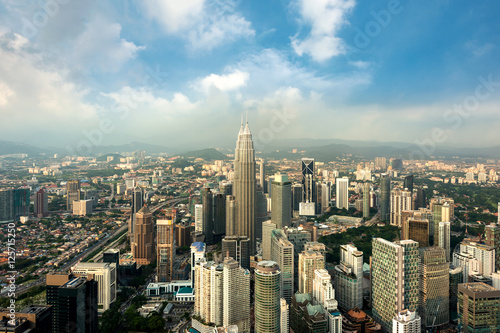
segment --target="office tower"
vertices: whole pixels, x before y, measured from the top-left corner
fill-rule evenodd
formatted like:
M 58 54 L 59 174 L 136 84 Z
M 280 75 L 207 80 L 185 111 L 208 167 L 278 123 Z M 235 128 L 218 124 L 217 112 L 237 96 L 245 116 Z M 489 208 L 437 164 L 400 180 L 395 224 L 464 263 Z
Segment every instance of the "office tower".
M 336 181 L 336 207 L 339 209 L 345 208 L 347 210 L 349 209 L 348 194 L 348 178 L 337 178 Z
M 259 163 L 260 171 L 259 178 L 259 182 L 262 189 L 265 190 L 265 163 L 264 159 L 261 159 Z
M 232 183 L 228 182 L 221 182 L 221 183 L 219 187 L 220 193 L 224 195 L 224 197 L 229 196 L 227 195 L 232 195 Z
M 427 222 L 428 226 L 428 233 L 429 243 L 437 245 L 438 239 L 433 242 L 430 240 L 434 240 L 434 227 L 433 216 L 432 212 L 428 209 L 424 208 L 420 208 L 419 210 L 410 210 L 401 212 L 401 224 L 402 222 L 401 235 L 402 239 L 414 239 L 410 237 L 409 224 L 410 220 L 417 221 L 422 221 Z
M 45 191 L 44 189 L 39 189 L 41 190 L 37 191 L 35 196 L 34 203 L 34 213 L 35 217 L 42 218 L 48 216 L 49 211 L 48 210 L 48 196 Z
M 439 222 L 453 222 L 454 218 L 454 200 L 450 198 L 438 197 L 436 198 L 431 198 L 429 205 L 430 209 L 433 213 L 434 221 L 434 240 L 439 240 Z
M 415 205 L 415 209 L 424 208 L 428 207 L 427 206 L 426 194 L 424 189 L 420 188 L 416 190 L 418 191 L 417 192 Z
M 156 278 L 157 282 L 171 282 L 173 273 L 173 264 L 175 260 L 175 250 L 176 244 L 174 236 L 174 230 L 175 228 L 172 219 L 157 219 L 156 223 L 157 227 L 157 239 L 156 243 L 157 265 L 157 276 Z
M 318 226 L 313 226 L 312 235 L 312 240 L 313 242 L 317 242 L 318 238 Z
M 347 311 L 356 307 L 361 309 L 363 306 L 363 252 L 357 250 L 357 248 L 351 245 L 341 245 L 340 250 L 340 265 L 335 266 L 334 275 L 334 281 L 337 294 L 337 300 L 340 307 Z
M 135 187 L 132 193 L 131 212 L 129 224 L 129 230 L 130 241 L 132 242 L 134 241 L 136 221 L 136 215 L 139 210 L 144 206 L 144 199 L 142 189 L 139 187 Z
M 281 288 L 280 286 L 281 293 L 280 297 L 285 299 L 289 303 L 291 300 L 294 290 L 294 248 L 292 243 L 287 238 L 284 232 L 280 229 L 276 229 L 271 231 L 271 260 L 277 263 L 281 271 Z
M 380 184 L 381 189 L 380 216 L 380 221 L 382 222 L 386 222 L 390 221 L 390 185 L 391 181 L 389 175 L 387 174 L 383 174 L 381 175 Z
M 112 263 L 116 264 L 116 266 L 117 270 L 119 265 L 120 251 L 117 249 L 109 249 L 103 252 L 103 262 L 106 263 L 112 264 Z
M 370 216 L 370 183 L 364 183 L 363 190 L 363 218 L 366 220 L 368 220 Z
M 203 230 L 203 205 L 201 204 L 195 204 L 195 209 L 194 207 L 195 213 L 194 212 L 195 218 L 195 231 L 198 232 L 202 232 Z
M 387 168 L 387 161 L 385 157 L 376 157 L 375 160 L 375 166 L 377 169 L 386 170 Z
M 321 183 L 321 213 L 327 212 L 326 211 L 330 205 L 331 197 L 331 182 Z
M 283 333 L 288 333 L 290 332 L 289 319 L 289 306 L 286 301 L 285 299 L 281 298 L 280 301 L 280 332 Z
M 453 264 L 455 267 L 459 266 L 464 267 L 464 281 L 472 272 L 467 269 L 471 269 L 480 274 L 488 278 L 495 270 L 495 249 L 491 246 L 479 244 L 464 239 L 460 244 L 457 252 L 453 253 Z M 472 267 L 469 265 L 472 264 Z
M 424 248 L 429 246 L 429 224 L 428 220 L 411 219 L 407 222 L 408 230 L 408 238 L 403 239 L 410 239 L 418 242 L 420 248 Z
M 245 128 L 241 127 L 236 145 L 234 162 L 235 176 L 233 190 L 236 202 L 236 213 L 235 220 L 234 235 L 241 236 L 247 236 L 250 240 L 250 253 L 255 252 L 255 225 L 256 221 L 255 217 L 256 177 L 256 170 L 255 153 L 253 145 L 252 136 L 247 123 Z
M 278 264 L 272 261 L 260 261 L 255 269 L 254 314 L 255 312 L 255 332 L 258 333 L 266 332 L 271 333 L 279 333 L 281 328 L 280 317 L 280 287 L 281 273 Z
M 15 220 L 13 198 L 13 190 L 11 189 L 0 189 L 0 222 L 11 222 Z
M 225 258 L 223 264 L 223 325 L 227 327 L 231 325 L 238 325 L 238 332 L 250 332 L 250 272 L 246 269 L 242 268 L 237 261 L 232 258 Z
M 320 252 L 308 251 L 304 251 L 299 254 L 299 285 L 298 289 L 300 293 L 312 293 L 313 289 L 314 271 L 318 269 L 325 269 L 325 260 L 324 256 Z
M 80 181 L 78 180 L 71 180 L 66 183 L 67 190 L 67 210 L 72 212 L 73 208 L 73 202 L 75 201 L 79 201 L 80 199 Z
M 419 315 L 414 311 L 403 310 L 397 313 L 393 319 L 392 326 L 392 333 L 421 333 L 421 319 Z
M 308 333 L 321 332 L 328 332 L 328 320 L 325 311 L 321 305 L 313 305 L 312 295 L 309 293 L 301 293 L 297 292 L 293 297 L 290 309 L 290 329 L 294 332 Z
M 458 285 L 463 283 L 463 271 L 462 267 L 454 267 L 450 265 L 449 276 L 449 298 L 450 318 L 456 317 L 457 310 L 458 294 Z
M 46 305 L 30 305 L 25 308 L 15 313 L 15 320 L 11 319 L 11 314 L 9 309 L 0 309 L 0 328 L 1 332 L 11 332 L 18 333 L 16 332 L 28 333 L 47 333 L 52 331 L 52 306 Z
M 180 223 L 175 226 L 175 235 L 176 243 L 179 248 L 187 246 L 188 248 L 191 244 L 191 227 L 188 223 L 188 225 L 184 225 L 184 223 Z
M 210 188 L 206 187 L 203 190 L 202 198 L 203 212 L 203 222 L 202 231 L 205 236 L 205 241 L 208 245 L 212 245 L 214 240 L 213 235 L 214 231 L 213 208 L 213 196 Z
M 76 278 L 71 275 L 46 275 L 46 282 L 47 287 L 46 294 L 47 305 L 52 306 L 52 333 L 82 332 L 89 333 L 97 333 L 98 329 L 98 282 L 92 279 L 88 280 L 82 277 Z
M 213 323 L 218 326 L 222 326 L 224 309 L 223 303 L 224 299 L 224 290 L 223 285 L 224 277 L 223 273 L 224 269 L 222 264 L 217 264 L 212 261 L 207 262 L 202 259 L 195 266 L 195 301 L 194 314 L 199 317 L 205 322 L 209 323 Z
M 92 200 L 81 200 L 77 201 L 74 201 L 73 204 L 73 212 L 72 210 L 73 215 L 87 216 L 85 215 L 90 214 L 93 212 L 92 206 L 93 208 Z
M 445 250 L 439 247 L 420 248 L 419 286 L 419 312 L 421 316 L 423 325 L 427 328 L 436 328 L 449 322 L 449 265 L 446 260 Z
M 268 199 L 260 186 L 258 184 L 256 194 L 256 207 L 255 218 L 256 222 L 255 231 L 255 235 L 256 239 L 262 239 L 262 223 L 269 219 L 268 208 Z M 291 201 L 288 206 L 291 207 Z
M 408 190 L 413 196 L 413 183 L 414 177 L 413 175 L 409 175 L 404 178 L 404 188 Z
M 311 241 L 311 233 L 305 230 L 300 230 L 297 228 L 284 228 L 284 231 L 289 241 L 293 244 L 294 248 L 294 286 L 298 287 L 299 282 L 298 281 L 299 276 L 298 272 L 299 254 L 305 250 L 305 244 Z
M 91 190 L 89 189 L 84 191 L 84 200 L 91 200 L 92 202 L 92 208 L 98 207 L 97 206 L 99 198 L 98 191 L 96 190 Z
M 485 241 L 486 245 L 493 247 L 495 250 L 495 271 L 500 271 L 500 228 L 498 224 L 492 223 L 491 224 L 485 227 Z
M 285 226 L 291 226 L 291 215 L 292 211 L 291 206 L 292 199 L 291 198 L 291 182 L 288 181 L 288 176 L 284 174 L 276 174 L 273 181 L 272 186 L 272 201 L 271 219 L 272 223 L 276 224 L 277 228 L 280 229 Z
M 463 332 L 500 332 L 500 291 L 484 283 L 467 283 L 458 285 L 458 318 Z
M 411 240 L 405 240 L 393 243 L 380 238 L 374 238 L 372 242 L 371 280 L 372 284 L 372 306 L 374 319 L 382 324 L 387 331 L 391 331 L 393 315 L 404 310 L 417 311 L 418 305 L 418 286 L 419 262 L 418 243 Z
M 272 195 L 272 183 L 274 180 L 274 176 L 270 176 L 269 178 L 268 176 L 268 181 L 265 183 L 267 184 L 266 187 L 267 191 L 266 194 L 267 192 L 270 198 Z
M 197 263 L 201 260 L 205 258 L 206 251 L 206 247 L 205 243 L 199 242 L 193 242 L 190 247 L 191 251 L 191 262 L 190 260 L 191 268 L 191 277 L 190 275 L 191 283 L 191 287 L 194 288 L 195 280 L 195 267 Z
M 234 196 L 231 195 L 227 195 L 229 196 L 226 196 L 226 236 L 231 236 L 236 235 L 236 229 L 235 231 L 236 223 L 236 216 L 237 212 L 236 207 L 236 201 Z
M 104 311 L 110 309 L 111 304 L 116 301 L 117 291 L 117 272 L 118 266 L 114 263 L 101 263 L 79 262 L 71 272 L 77 277 L 83 277 L 87 279 L 92 279 L 97 281 L 98 305 L 100 311 Z
M 250 244 L 251 242 L 249 238 L 245 236 L 225 236 L 222 241 L 222 255 L 225 257 L 230 257 L 234 259 L 240 263 L 241 267 L 246 269 L 250 269 Z
M 315 160 L 310 158 L 302 158 L 301 163 L 301 169 L 302 179 L 301 179 L 303 195 L 302 198 L 302 202 L 311 203 L 316 201 L 316 193 L 315 170 Z
M 149 265 L 153 261 L 154 255 L 154 250 L 153 219 L 152 214 L 147 206 L 143 206 L 136 214 L 136 224 L 134 228 L 134 241 L 131 248 L 134 259 L 138 265 Z
M 450 241 L 451 227 L 451 223 L 449 222 L 440 222 L 439 225 L 439 240 L 437 245 L 445 250 L 446 256 L 446 261 L 450 263 L 451 245 Z
M 293 211 L 298 212 L 299 210 L 299 206 L 302 201 L 302 184 L 293 184 L 292 189 L 292 199 L 293 203 L 292 205 Z
M 277 229 L 276 224 L 272 223 L 272 221 L 271 220 L 263 222 L 262 227 L 262 259 L 265 260 L 271 260 L 271 234 L 272 230 Z
M 225 233 L 226 229 L 226 198 L 224 194 L 219 193 L 214 196 L 213 216 L 214 230 L 214 234 L 220 235 Z
M 396 189 L 391 192 L 390 197 L 390 224 L 395 226 L 402 227 L 402 211 L 410 211 L 412 208 L 412 194 L 407 190 Z

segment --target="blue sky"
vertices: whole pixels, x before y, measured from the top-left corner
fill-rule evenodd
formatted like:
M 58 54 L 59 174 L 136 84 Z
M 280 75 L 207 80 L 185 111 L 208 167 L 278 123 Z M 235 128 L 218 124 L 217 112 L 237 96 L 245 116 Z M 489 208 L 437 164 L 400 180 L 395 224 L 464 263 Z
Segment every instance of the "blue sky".
M 0 6 L 0 139 L 46 145 L 74 147 L 93 136 L 95 144 L 117 144 L 137 141 L 173 146 L 189 142 L 212 146 L 227 140 L 234 141 L 242 113 L 247 114 L 255 137 L 267 142 L 273 139 L 299 137 L 415 142 L 434 140 L 432 134 L 438 127 L 446 137 L 438 143 L 445 145 L 495 145 L 500 143 L 500 83 L 499 59 L 500 27 L 498 1 L 449 1 L 271 0 L 267 1 L 199 0 L 98 1 L 52 0 L 37 2 L 2 0 Z

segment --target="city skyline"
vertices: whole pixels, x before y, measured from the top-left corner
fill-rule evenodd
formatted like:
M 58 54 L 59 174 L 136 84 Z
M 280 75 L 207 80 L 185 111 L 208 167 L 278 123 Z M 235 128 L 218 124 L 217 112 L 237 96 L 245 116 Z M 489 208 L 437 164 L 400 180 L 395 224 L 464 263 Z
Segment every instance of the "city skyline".
M 92 133 L 98 145 L 112 145 L 136 141 L 166 145 L 188 129 L 192 134 L 189 140 L 199 142 L 208 137 L 231 138 L 241 113 L 248 113 L 258 138 L 261 130 L 272 130 L 273 139 L 298 137 L 372 140 L 416 143 L 431 140 L 440 145 L 470 145 L 471 140 L 487 147 L 499 141 L 498 92 L 498 22 L 494 16 L 500 5 L 494 2 L 461 4 L 445 1 L 428 3 L 410 2 L 364 3 L 346 0 L 270 2 L 263 4 L 221 1 L 215 3 L 199 0 L 174 5 L 173 1 L 82 3 L 55 0 L 45 9 L 38 4 L 22 5 L 14 1 L 1 1 L 0 6 L 0 75 L 0 111 L 10 125 L 3 126 L 0 140 L 17 141 L 44 146 L 74 147 Z M 333 123 L 354 124 L 358 130 L 354 133 L 349 126 L 339 126 L 333 134 L 328 130 Z M 21 140 L 14 134 L 20 130 L 25 131 Z M 444 136 L 434 134 L 436 128 L 443 130 Z

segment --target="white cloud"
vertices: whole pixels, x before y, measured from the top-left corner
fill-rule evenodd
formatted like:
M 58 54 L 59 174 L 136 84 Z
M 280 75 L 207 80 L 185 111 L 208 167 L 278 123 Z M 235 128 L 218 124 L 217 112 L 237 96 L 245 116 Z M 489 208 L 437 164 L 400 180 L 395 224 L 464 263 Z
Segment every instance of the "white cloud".
M 145 8 L 146 14 L 151 18 L 159 22 L 167 34 L 175 34 L 187 39 L 192 50 L 210 50 L 218 46 L 236 41 L 238 39 L 251 37 L 255 35 L 255 31 L 251 28 L 251 23 L 244 18 L 241 14 L 235 11 L 235 6 L 231 0 L 222 0 L 214 2 L 208 2 L 204 0 L 188 0 L 180 2 L 176 0 L 153 0 L 141 2 Z
M 336 36 L 341 27 L 347 23 L 346 16 L 355 6 L 355 0 L 298 0 L 299 13 L 303 22 L 311 27 L 309 34 L 306 38 L 302 39 L 297 36 L 291 37 L 293 50 L 300 56 L 304 54 L 309 54 L 315 61 L 322 62 L 340 54 L 346 53 L 343 40 Z
M 213 87 L 214 87 L 222 91 L 230 91 L 235 90 L 246 85 L 249 79 L 249 73 L 238 70 L 234 70 L 233 72 L 225 75 L 210 74 L 210 75 L 200 80 L 197 84 L 203 91 L 207 92 Z
M 9 97 L 13 96 L 14 95 L 14 91 L 9 88 L 6 84 L 0 81 L 0 106 L 3 106 L 7 104 Z

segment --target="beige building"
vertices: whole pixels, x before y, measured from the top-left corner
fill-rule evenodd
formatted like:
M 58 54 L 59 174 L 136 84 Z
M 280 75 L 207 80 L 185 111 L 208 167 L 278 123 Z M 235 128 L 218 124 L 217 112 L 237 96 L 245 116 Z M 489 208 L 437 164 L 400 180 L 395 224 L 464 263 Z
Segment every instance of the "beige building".
M 117 268 L 115 263 L 101 263 L 79 262 L 72 272 L 75 276 L 84 277 L 88 279 L 93 279 L 97 281 L 98 303 L 99 311 L 102 312 L 109 309 L 111 304 L 116 300 L 117 284 Z
M 93 212 L 93 208 L 92 210 L 93 205 L 92 200 L 80 200 L 78 201 L 73 201 L 73 206 L 72 204 L 73 211 L 73 215 L 87 216 L 85 215 L 90 214 Z
M 147 206 L 143 206 L 136 214 L 136 224 L 134 230 L 134 241 L 132 244 L 132 254 L 137 265 L 149 265 L 153 261 L 154 257 L 154 246 L 153 223 L 153 218 L 151 213 Z
M 313 283 L 315 275 L 314 271 L 320 269 L 325 269 L 325 259 L 323 255 L 319 252 L 311 251 L 304 251 L 299 254 L 299 293 L 313 293 Z
M 157 262 L 157 282 L 171 282 L 173 273 L 173 263 L 175 259 L 175 249 L 176 245 L 175 241 L 174 232 L 175 227 L 172 219 L 159 219 L 156 221 L 157 229 L 157 242 L 156 246 Z

